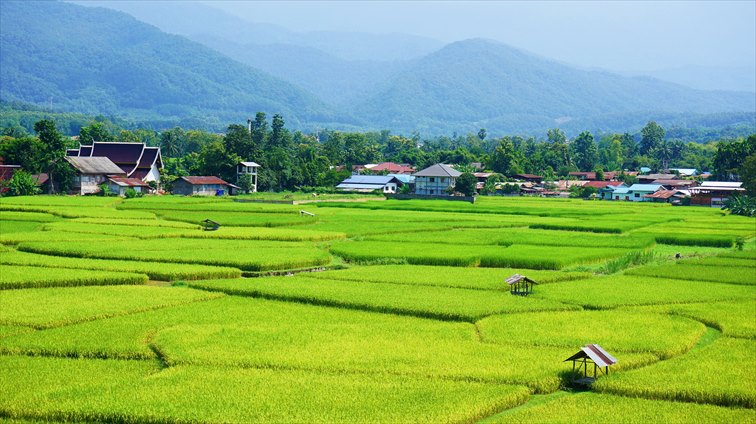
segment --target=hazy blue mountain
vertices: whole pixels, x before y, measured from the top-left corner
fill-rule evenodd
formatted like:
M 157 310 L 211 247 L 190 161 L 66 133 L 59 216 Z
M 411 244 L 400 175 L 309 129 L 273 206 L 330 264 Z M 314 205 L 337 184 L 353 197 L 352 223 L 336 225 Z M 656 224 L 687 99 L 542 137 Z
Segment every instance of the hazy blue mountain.
M 179 36 L 166 34 L 125 14 L 108 9 L 83 7 L 67 3 L 2 1 L 0 5 L 0 47 L 2 54 L 0 61 L 0 95 L 5 100 L 20 100 L 39 104 L 49 102 L 73 111 L 122 115 L 178 117 L 199 116 L 222 124 L 242 120 L 258 111 L 284 114 L 293 127 L 305 122 L 332 122 L 345 118 L 345 114 L 337 114 L 320 100 L 288 83 L 230 59 L 208 48 Z
M 433 133 L 448 133 L 455 130 L 472 131 L 482 127 L 497 131 L 514 132 L 565 125 L 576 118 L 601 123 L 601 116 L 610 116 L 609 122 L 616 124 L 621 115 L 646 116 L 650 119 L 656 114 L 738 112 L 756 112 L 756 102 L 753 93 L 696 90 L 650 78 L 630 78 L 608 73 L 580 70 L 492 41 L 475 39 L 453 43 L 415 62 L 412 66 L 395 76 L 387 88 L 357 105 L 354 110 L 372 124 L 403 131 L 416 130 Z
M 698 89 L 709 90 L 731 90 L 756 92 L 756 67 L 734 66 L 723 66 L 713 65 L 707 66 L 687 65 L 678 67 L 642 72 L 638 74 L 645 74 L 663 80 L 673 82 Z
M 442 42 L 430 38 L 405 34 L 372 34 L 355 32 L 319 31 L 295 32 L 276 25 L 261 23 L 252 23 L 218 9 L 200 3 L 167 1 L 103 1 L 81 1 L 77 3 L 86 6 L 98 6 L 110 8 L 128 13 L 142 21 L 156 26 L 166 32 L 188 36 L 209 36 L 219 39 L 224 39 L 231 43 L 243 45 L 253 44 L 264 45 L 271 44 L 288 45 L 318 49 L 330 55 L 346 60 L 390 61 L 410 59 L 427 54 L 443 46 Z
M 269 73 L 294 84 L 316 95 L 323 100 L 333 105 L 344 106 L 361 100 L 376 93 L 390 78 L 409 65 L 410 61 L 390 61 L 390 62 L 346 60 L 310 47 L 303 47 L 286 44 L 236 44 L 225 39 L 208 36 L 193 36 L 191 38 L 234 59 Z

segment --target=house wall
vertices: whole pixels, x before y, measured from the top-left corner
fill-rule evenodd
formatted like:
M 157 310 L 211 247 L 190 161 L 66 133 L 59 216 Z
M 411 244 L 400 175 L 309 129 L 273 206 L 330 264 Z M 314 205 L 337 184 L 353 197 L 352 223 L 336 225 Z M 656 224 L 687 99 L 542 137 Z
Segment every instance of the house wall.
M 418 176 L 415 180 L 415 194 L 422 195 L 439 195 L 441 196 L 448 195 L 445 190 L 449 187 L 455 185 L 455 178 L 449 177 L 426 177 Z
M 226 194 L 230 194 L 229 187 L 225 185 L 215 184 L 211 184 L 193 185 L 183 180 L 178 180 L 174 183 L 172 193 L 182 195 L 194 195 L 215 196 L 218 189 L 223 189 Z
M 145 182 L 154 181 L 159 183 L 160 181 L 160 174 L 157 165 L 153 165 L 151 168 L 149 173 L 144 177 L 143 181 Z
M 389 183 L 383 187 L 383 192 L 386 193 L 396 193 L 397 191 L 397 184 L 395 183 Z
M 94 194 L 100 191 L 99 185 L 105 182 L 108 178 L 104 175 L 98 174 L 79 174 L 74 177 L 72 192 L 82 195 L 89 194 Z

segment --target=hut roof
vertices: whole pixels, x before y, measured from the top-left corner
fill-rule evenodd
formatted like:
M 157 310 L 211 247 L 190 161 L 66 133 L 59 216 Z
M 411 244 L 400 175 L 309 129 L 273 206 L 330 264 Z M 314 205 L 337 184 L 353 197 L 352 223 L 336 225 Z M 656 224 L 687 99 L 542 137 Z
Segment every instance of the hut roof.
M 617 363 L 617 359 L 612 356 L 596 344 L 589 344 L 583 347 L 582 347 L 580 351 L 565 360 L 565 362 L 579 359 L 588 358 L 592 360 L 597 365 L 601 367 L 609 366 Z
M 537 282 L 525 276 L 519 274 L 515 274 L 505 280 L 505 282 L 509 285 L 510 285 L 514 284 L 523 280 L 527 282 L 529 282 L 533 284 L 538 284 Z

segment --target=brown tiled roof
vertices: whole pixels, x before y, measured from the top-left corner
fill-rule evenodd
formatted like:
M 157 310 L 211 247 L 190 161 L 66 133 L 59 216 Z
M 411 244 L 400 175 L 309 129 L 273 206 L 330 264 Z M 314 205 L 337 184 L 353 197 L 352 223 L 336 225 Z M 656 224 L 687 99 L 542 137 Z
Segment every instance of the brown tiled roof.
M 407 173 L 411 173 L 415 172 L 415 168 L 408 166 L 398 164 L 391 162 L 384 162 L 379 164 L 374 167 L 370 168 L 370 171 L 388 171 L 391 173 L 396 173 L 400 174 Z
M 645 195 L 642 197 L 647 198 L 664 199 L 668 199 L 674 195 L 679 191 L 676 190 L 659 190 L 651 194 Z
M 213 176 L 187 176 L 180 178 L 193 185 L 209 185 L 213 184 L 222 185 L 231 185 L 223 180 L 217 177 Z
M 120 186 L 137 187 L 149 187 L 149 185 L 145 183 L 140 179 L 136 178 L 112 177 L 108 179 Z

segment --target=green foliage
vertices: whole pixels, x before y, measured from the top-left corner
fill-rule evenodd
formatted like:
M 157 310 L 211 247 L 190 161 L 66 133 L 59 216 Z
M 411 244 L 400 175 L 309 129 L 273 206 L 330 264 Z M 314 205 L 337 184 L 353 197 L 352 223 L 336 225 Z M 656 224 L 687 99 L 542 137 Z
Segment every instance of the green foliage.
M 476 189 L 477 179 L 473 174 L 469 173 L 464 173 L 457 177 L 455 185 L 455 190 L 460 192 L 467 196 L 474 196 L 476 193 Z
M 130 187 L 131 188 L 126 189 L 124 193 L 124 197 L 127 199 L 137 198 L 139 193 L 137 193 L 136 190 Z
M 25 196 L 37 194 L 40 190 L 37 185 L 37 181 L 28 172 L 21 170 L 17 170 L 12 176 L 7 185 L 8 195 L 15 196 Z
M 733 195 L 725 201 L 725 203 L 722 209 L 729 210 L 732 214 L 750 217 L 756 216 L 756 196 L 749 196 Z

